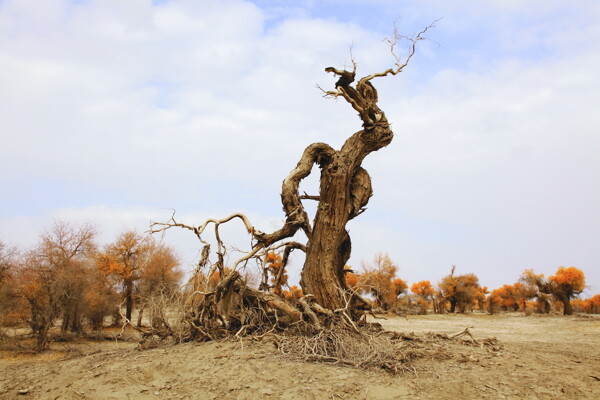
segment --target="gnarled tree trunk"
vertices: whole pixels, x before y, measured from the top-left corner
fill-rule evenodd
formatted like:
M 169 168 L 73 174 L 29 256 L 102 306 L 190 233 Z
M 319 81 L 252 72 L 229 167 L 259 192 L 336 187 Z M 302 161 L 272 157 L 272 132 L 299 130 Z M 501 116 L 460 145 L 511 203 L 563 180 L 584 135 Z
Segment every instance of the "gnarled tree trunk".
M 179 223 L 172 217 L 169 223 L 154 223 L 152 232 L 159 232 L 175 226 L 192 230 L 204 246 L 199 266 L 207 265 L 210 244 L 203 239 L 202 235 L 208 225 L 214 224 L 218 259 L 207 276 L 217 270 L 224 273 L 225 247 L 219 236 L 219 226 L 235 218 L 241 219 L 253 240 L 251 250 L 230 266 L 230 276 L 241 265 L 245 265 L 250 259 L 265 257 L 269 249 L 285 247 L 283 269 L 291 249 L 299 249 L 307 253 L 300 280 L 304 294 L 310 295 L 311 307 L 318 310 L 324 315 L 336 310 L 349 311 L 352 317 L 356 317 L 352 310 L 362 308 L 366 302 L 346 287 L 344 276 L 344 267 L 351 255 L 351 240 L 345 226 L 349 221 L 363 212 L 372 194 L 371 181 L 368 172 L 360 166 L 366 156 L 392 143 L 393 133 L 385 114 L 378 106 L 378 94 L 371 82 L 374 78 L 399 74 L 414 55 L 417 42 L 424 39 L 423 34 L 435 25 L 431 25 L 412 37 L 399 36 L 396 31 L 393 39 L 387 41 L 395 61 L 394 67 L 364 77 L 356 81 L 356 64 L 353 60 L 351 72 L 330 67 L 324 70 L 338 77 L 334 90 L 327 91 L 323 90 L 325 97 L 344 98 L 357 113 L 362 123 L 362 129 L 350 136 L 338 151 L 324 143 L 313 143 L 305 149 L 298 164 L 283 181 L 281 198 L 286 220 L 281 228 L 271 233 L 266 233 L 256 230 L 245 215 L 237 213 L 220 220 L 210 219 L 200 226 L 196 227 Z M 318 196 L 299 195 L 300 182 L 310 174 L 315 164 L 320 168 L 320 187 Z M 318 200 L 316 215 L 311 223 L 303 205 L 302 200 Z M 396 45 L 400 39 L 407 40 L 409 44 L 407 56 L 403 60 L 394 53 Z M 281 242 L 296 234 L 301 229 L 307 237 L 306 245 L 295 242 Z M 266 280 L 260 288 L 267 291 L 271 288 Z
M 363 122 L 363 129 L 355 133 L 347 140 L 339 151 L 327 148 L 327 157 L 322 157 L 320 164 L 321 172 L 319 202 L 314 220 L 312 231 L 307 244 L 305 263 L 302 272 L 301 285 L 305 293 L 313 294 L 319 304 L 330 309 L 343 308 L 346 304 L 346 287 L 343 273 L 344 267 L 351 255 L 351 240 L 345 228 L 348 221 L 362 213 L 372 194 L 370 178 L 366 170 L 361 167 L 361 163 L 367 155 L 387 145 L 392 141 L 393 133 L 384 114 L 377 106 L 377 93 L 367 77 L 360 80 L 354 88 L 350 86 L 354 78 L 354 73 L 327 68 L 327 70 L 341 76 L 337 84 L 337 91 L 329 94 L 343 95 L 358 112 Z

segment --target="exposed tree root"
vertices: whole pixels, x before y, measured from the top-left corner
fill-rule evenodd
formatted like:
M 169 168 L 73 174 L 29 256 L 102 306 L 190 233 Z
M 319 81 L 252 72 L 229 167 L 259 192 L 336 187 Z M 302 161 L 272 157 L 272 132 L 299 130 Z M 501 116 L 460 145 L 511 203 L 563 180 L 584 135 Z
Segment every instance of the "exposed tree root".
M 461 352 L 451 349 L 451 346 L 471 346 L 476 345 L 473 352 L 498 353 L 502 348 L 495 338 L 483 339 L 480 344 L 469 334 L 470 340 L 459 339 L 468 328 L 459 335 L 446 335 L 430 333 L 419 335 L 394 332 L 383 330 L 379 324 L 373 323 L 362 323 L 357 332 L 345 325 L 337 325 L 333 327 L 317 330 L 310 334 L 305 331 L 299 332 L 291 330 L 282 335 L 273 335 L 277 338 L 275 345 L 280 352 L 291 359 L 335 364 L 367 369 L 383 370 L 395 374 L 400 374 L 406 372 L 416 372 L 414 362 L 419 359 L 428 359 L 447 360 L 455 358 L 460 362 L 471 361 L 476 359 Z
M 381 369 L 395 374 L 404 371 L 408 371 L 412 369 L 410 362 L 415 356 L 411 351 L 401 351 L 397 346 L 393 346 L 389 336 L 372 334 L 366 329 L 355 330 L 343 325 L 318 330 L 311 334 L 291 331 L 282 336 L 278 336 L 276 346 L 281 353 L 292 359 L 335 364 L 367 369 Z
M 310 294 L 302 297 L 293 305 L 274 293 L 261 291 L 248 287 L 238 272 L 234 271 L 203 292 L 193 290 L 186 301 L 187 310 L 177 324 L 169 324 L 166 320 L 150 329 L 137 327 L 125 318 L 126 323 L 142 334 L 141 348 L 151 348 L 161 344 L 188 341 L 206 341 L 228 339 L 241 340 L 245 338 L 257 340 L 269 337 L 283 356 L 289 359 L 333 364 L 359 368 L 383 370 L 394 374 L 415 371 L 414 361 L 421 358 L 451 359 L 455 356 L 444 349 L 446 343 L 472 346 L 474 352 L 479 348 L 498 352 L 500 348 L 495 339 L 475 340 L 468 328 L 454 335 L 432 334 L 418 335 L 386 331 L 377 323 L 366 322 L 365 318 L 352 318 L 348 308 L 332 310 L 321 307 Z M 348 303 L 352 302 L 350 293 Z

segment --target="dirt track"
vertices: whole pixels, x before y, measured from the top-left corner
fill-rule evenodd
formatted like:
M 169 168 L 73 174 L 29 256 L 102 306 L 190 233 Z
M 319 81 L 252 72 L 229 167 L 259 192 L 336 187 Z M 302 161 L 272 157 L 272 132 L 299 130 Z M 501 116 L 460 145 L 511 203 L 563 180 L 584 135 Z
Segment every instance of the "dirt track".
M 416 361 L 414 371 L 396 377 L 380 371 L 365 371 L 332 365 L 316 364 L 284 360 L 276 352 L 271 339 L 261 342 L 235 342 L 179 345 L 174 347 L 137 351 L 132 343 L 53 344 L 50 352 L 40 356 L 3 354 L 0 360 L 0 399 L 307 399 L 600 399 L 600 318 L 583 316 L 561 317 L 474 314 L 465 316 L 455 315 L 435 315 L 377 320 L 387 328 L 408 333 L 432 332 L 450 334 L 459 332 L 468 327 L 478 341 L 491 337 L 497 337 L 501 346 L 491 351 L 477 347 L 450 343 L 439 345 L 434 357 L 427 356 Z

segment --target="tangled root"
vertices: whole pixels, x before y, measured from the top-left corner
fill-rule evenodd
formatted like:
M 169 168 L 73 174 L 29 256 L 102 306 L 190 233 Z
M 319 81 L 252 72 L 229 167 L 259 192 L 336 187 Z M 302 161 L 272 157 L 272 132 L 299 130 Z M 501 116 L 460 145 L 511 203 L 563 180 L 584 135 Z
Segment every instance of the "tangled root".
M 460 349 L 469 346 L 474 354 L 482 352 L 497 353 L 501 351 L 502 347 L 495 338 L 484 339 L 479 342 L 468 332 L 468 328 L 456 335 L 447 335 L 432 333 L 417 335 L 383 330 L 378 324 L 365 323 L 356 331 L 343 325 L 322 329 L 309 333 L 305 331 L 300 332 L 291 330 L 282 335 L 276 336 L 276 347 L 286 357 L 290 359 L 311 362 L 328 363 L 366 369 L 382 370 L 394 374 L 402 374 L 406 372 L 416 372 L 415 363 L 418 359 L 457 360 L 463 363 L 465 355 Z M 466 335 L 470 339 L 463 339 Z
M 151 348 L 167 342 L 205 341 L 247 338 L 251 339 L 274 338 L 275 347 L 287 359 L 340 365 L 366 369 L 382 370 L 394 374 L 401 374 L 408 371 L 415 372 L 414 362 L 421 358 L 450 359 L 465 355 L 450 346 L 469 345 L 475 352 L 479 348 L 486 348 L 492 352 L 501 349 L 494 339 L 475 340 L 468 328 L 454 335 L 426 334 L 418 335 L 387 331 L 376 323 L 369 323 L 353 314 L 353 309 L 328 310 L 322 307 L 309 295 L 301 297 L 294 306 L 273 293 L 261 291 L 247 287 L 238 274 L 234 272 L 224 278 L 210 291 L 203 292 L 193 291 L 193 301 L 186 301 L 185 312 L 179 322 L 171 325 L 163 318 L 150 330 L 134 327 L 141 333 L 142 341 L 139 348 Z
M 331 328 L 325 328 L 310 334 L 290 331 L 283 335 L 278 337 L 277 347 L 280 352 L 290 359 L 336 364 L 366 369 L 381 369 L 395 374 L 412 370 L 411 361 L 415 357 L 414 353 L 393 345 L 389 335 L 372 333 L 366 328 L 362 327 L 356 331 L 344 325 L 338 325 Z

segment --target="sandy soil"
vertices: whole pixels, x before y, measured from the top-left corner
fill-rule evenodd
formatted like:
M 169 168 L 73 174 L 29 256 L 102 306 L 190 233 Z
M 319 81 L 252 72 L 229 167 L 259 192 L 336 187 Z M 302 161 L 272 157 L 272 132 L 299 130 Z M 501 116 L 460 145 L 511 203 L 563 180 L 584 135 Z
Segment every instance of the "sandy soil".
M 42 355 L 8 352 L 0 353 L 0 399 L 462 399 L 600 399 L 600 318 L 587 316 L 563 317 L 473 314 L 469 315 L 439 315 L 399 317 L 376 321 L 388 329 L 419 335 L 428 332 L 451 334 L 459 332 L 468 327 L 478 341 L 491 337 L 498 338 L 499 345 L 492 348 L 466 345 L 452 342 L 434 344 L 437 350 L 414 362 L 414 371 L 394 376 L 382 371 L 366 371 L 345 367 L 285 360 L 277 352 L 271 338 L 260 342 L 229 342 L 181 345 L 140 351 L 135 349 L 136 343 L 119 342 L 53 343 L 52 350 Z

